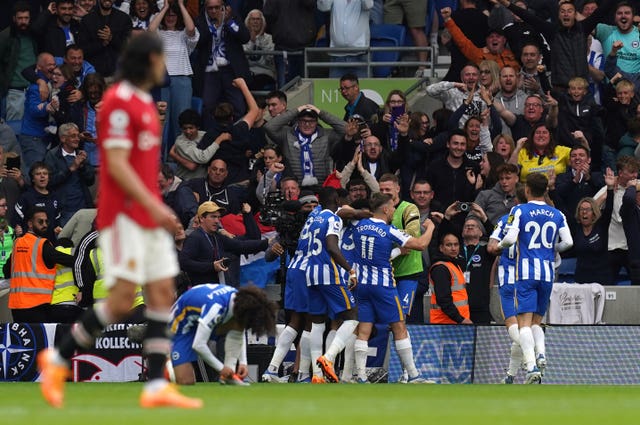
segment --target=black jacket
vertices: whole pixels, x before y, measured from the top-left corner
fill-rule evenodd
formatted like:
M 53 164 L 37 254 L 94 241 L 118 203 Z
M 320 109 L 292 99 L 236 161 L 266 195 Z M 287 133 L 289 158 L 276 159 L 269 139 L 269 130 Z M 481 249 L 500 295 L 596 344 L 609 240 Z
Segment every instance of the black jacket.
M 57 25 L 57 17 L 44 10 L 32 24 L 32 30 L 38 38 L 39 48 L 39 52 L 47 52 L 56 57 L 64 57 L 67 46 L 65 32 Z M 74 38 L 75 44 L 81 44 L 80 25 L 74 18 L 70 23 L 70 31 Z M 86 54 L 86 49 L 84 53 Z
M 263 12 L 267 21 L 268 31 L 272 36 L 276 50 L 282 50 L 293 51 L 302 49 L 313 45 L 317 33 L 315 17 L 316 7 L 316 0 L 269 0 L 264 6 Z
M 112 76 L 115 72 L 117 63 L 121 52 L 132 31 L 132 22 L 130 16 L 113 7 L 111 13 L 105 16 L 100 13 L 99 8 L 95 8 L 81 20 L 80 27 L 80 45 L 83 49 L 86 60 L 93 64 L 97 72 L 106 77 Z M 97 31 L 106 26 L 110 28 L 112 36 L 112 40 L 105 46 L 100 38 L 98 38 Z

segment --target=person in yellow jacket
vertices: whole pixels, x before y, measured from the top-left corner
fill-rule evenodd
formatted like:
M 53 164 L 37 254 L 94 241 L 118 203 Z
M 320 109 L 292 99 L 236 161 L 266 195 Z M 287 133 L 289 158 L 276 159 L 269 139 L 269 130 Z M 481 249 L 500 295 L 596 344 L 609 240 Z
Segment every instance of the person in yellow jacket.
M 464 274 L 458 260 L 460 245 L 458 237 L 452 233 L 445 233 L 441 238 L 439 248 L 440 254 L 434 257 L 432 266 L 429 271 L 429 284 L 431 295 L 430 324 L 471 324 L 469 307 Z
M 51 303 L 51 309 L 50 313 L 51 321 L 57 323 L 74 323 L 82 312 L 82 310 L 78 305 L 79 289 L 76 285 L 71 267 L 57 264 Z M 57 242 L 56 250 L 72 257 L 73 242 L 68 238 L 59 238 Z
M 108 296 L 109 290 L 105 287 L 103 282 L 104 278 L 104 265 L 102 251 L 100 247 L 97 246 L 90 250 L 89 257 L 93 271 L 95 274 L 95 280 L 93 280 L 93 303 L 103 302 Z M 135 298 L 132 307 L 132 313 L 126 320 L 127 323 L 141 323 L 147 321 L 144 317 L 144 300 L 141 286 L 137 286 Z M 85 279 L 85 284 L 90 284 L 91 279 L 92 278 Z
M 25 235 L 15 240 L 11 257 L 8 262 L 11 271 L 10 290 L 8 305 L 11 310 L 14 322 L 23 322 L 34 323 L 51 322 L 50 307 L 54 285 L 56 264 L 73 267 L 73 257 L 55 250 L 54 246 L 44 236 L 47 231 L 49 222 L 45 208 L 36 207 L 31 211 L 27 222 L 28 230 Z

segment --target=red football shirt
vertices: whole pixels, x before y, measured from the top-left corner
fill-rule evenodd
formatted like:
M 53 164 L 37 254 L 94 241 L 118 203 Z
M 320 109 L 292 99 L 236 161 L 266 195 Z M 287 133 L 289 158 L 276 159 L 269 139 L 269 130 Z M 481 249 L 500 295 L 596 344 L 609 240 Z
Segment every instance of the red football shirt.
M 99 229 L 113 225 L 117 215 L 123 213 L 141 226 L 147 228 L 158 227 L 155 222 L 144 208 L 128 196 L 110 175 L 107 171 L 109 165 L 106 153 L 107 149 L 122 148 L 130 151 L 129 162 L 144 184 L 156 198 L 161 199 L 161 194 L 158 185 L 159 164 L 160 160 L 161 128 L 155 105 L 151 96 L 127 82 L 123 81 L 114 85 L 105 92 L 102 101 L 102 105 L 97 115 L 97 142 L 100 150 L 101 168 L 99 175 L 99 187 L 97 225 Z

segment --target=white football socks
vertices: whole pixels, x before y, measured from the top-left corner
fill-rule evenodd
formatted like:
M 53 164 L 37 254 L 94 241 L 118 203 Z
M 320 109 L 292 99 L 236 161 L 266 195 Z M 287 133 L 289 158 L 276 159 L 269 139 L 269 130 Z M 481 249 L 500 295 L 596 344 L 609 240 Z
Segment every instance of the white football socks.
M 545 337 L 544 332 L 540 325 L 531 325 L 531 329 L 533 337 L 535 349 L 535 354 L 541 354 L 545 355 Z
M 364 340 L 356 339 L 354 346 L 354 352 L 356 371 L 358 378 L 362 380 L 367 380 L 366 365 L 367 358 L 368 352 L 368 341 Z
M 298 380 L 302 380 L 308 377 L 310 373 L 311 362 L 310 345 L 310 332 L 305 330 L 302 333 L 299 346 L 300 352 L 299 370 L 298 376 Z
M 290 349 L 293 342 L 298 334 L 296 330 L 290 326 L 286 326 L 282 333 L 280 335 L 278 339 L 276 347 L 268 368 L 268 372 L 277 374 L 281 364 L 284 358 Z
M 345 345 L 344 354 L 344 363 L 342 373 L 341 380 L 352 380 L 355 364 L 355 349 L 356 335 L 352 333 L 348 338 Z
M 325 354 L 325 356 L 330 362 L 334 362 L 336 355 L 344 349 L 347 341 L 353 333 L 358 324 L 358 320 L 345 320 L 335 333 L 333 340 L 329 346 L 329 339 L 327 338 L 328 349 Z
M 520 345 L 522 349 L 523 355 L 528 371 L 531 371 L 535 365 L 534 341 L 531 328 L 529 327 L 521 327 L 520 330 Z
M 322 355 L 323 339 L 325 328 L 325 323 L 312 323 L 312 326 L 310 334 L 310 348 L 311 354 L 313 375 L 318 376 L 323 376 L 322 372 L 320 368 L 316 363 L 316 360 Z
M 414 378 L 419 375 L 419 373 L 415 365 L 412 351 L 412 347 L 411 342 L 409 338 L 404 338 L 406 339 L 396 340 L 395 343 L 396 350 L 401 360 L 401 363 L 404 369 L 406 369 L 409 376 L 409 378 Z

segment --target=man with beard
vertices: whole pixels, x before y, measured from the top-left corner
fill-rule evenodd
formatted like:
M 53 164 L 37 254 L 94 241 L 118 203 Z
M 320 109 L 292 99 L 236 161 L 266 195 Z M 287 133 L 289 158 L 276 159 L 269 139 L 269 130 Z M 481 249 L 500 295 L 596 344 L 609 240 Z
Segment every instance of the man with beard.
M 80 44 L 87 58 L 95 67 L 97 71 L 106 78 L 114 75 L 118 57 L 131 33 L 132 29 L 132 22 L 128 15 L 113 7 L 113 0 L 98 0 L 97 6 L 80 21 Z
M 54 56 L 60 57 L 64 56 L 66 47 L 73 44 L 77 44 L 80 40 L 80 32 L 79 23 L 73 19 L 74 0 L 55 0 L 48 4 L 47 10 L 42 12 L 34 22 L 32 26 L 33 31 L 39 38 L 39 51 L 50 53 Z
M 456 201 L 472 201 L 475 194 L 474 186 L 466 176 L 473 169 L 473 165 L 465 156 L 467 141 L 466 133 L 462 130 L 458 129 L 451 132 L 447 145 L 448 153 L 446 157 L 436 159 L 429 164 L 427 171 L 427 179 L 432 185 L 432 189 L 435 192 L 434 199 L 438 201 L 443 205 L 450 205 Z
M 503 106 L 501 102 L 496 102 L 494 97 L 492 104 L 501 117 L 511 130 L 511 133 L 514 140 L 529 136 L 532 130 L 537 124 L 546 122 L 547 127 L 553 128 L 557 122 L 558 106 L 557 101 L 550 96 L 547 97 L 549 104 L 549 114 L 545 109 L 545 105 L 541 96 L 537 95 L 528 95 L 525 100 L 523 114 L 514 114 Z
M 31 211 L 28 222 L 28 232 L 14 242 L 12 256 L 5 265 L 5 270 L 11 270 L 10 291 L 8 307 L 12 310 L 12 317 L 15 322 L 21 322 L 38 323 L 49 322 L 49 313 L 56 271 L 54 265 L 59 264 L 69 267 L 73 267 L 73 256 L 57 251 L 51 243 L 46 238 L 49 222 L 45 208 L 36 207 Z
M 0 97 L 2 105 L 0 109 L 0 116 L 8 121 L 21 120 L 24 112 L 25 90 L 30 83 L 19 73 L 25 66 L 36 62 L 37 48 L 36 42 L 30 31 L 30 5 L 25 2 L 19 2 L 14 6 L 11 26 L 0 32 Z
M 500 89 L 494 97 L 494 103 L 497 102 L 503 107 L 515 115 L 522 114 L 524 111 L 524 106 L 526 95 L 527 94 L 518 87 L 518 74 L 516 70 L 510 66 L 506 66 L 500 70 Z M 504 135 L 512 133 L 509 128 L 503 120 L 502 125 Z
M 603 53 L 606 57 L 610 53 L 614 42 L 621 41 L 623 44 L 622 48 L 617 52 L 617 65 L 622 71 L 630 73 L 640 73 L 640 44 L 638 41 L 640 34 L 638 29 L 634 24 L 633 20 L 634 12 L 633 8 L 629 2 L 624 1 L 617 4 L 614 18 L 615 26 L 601 23 L 596 26 L 596 32 L 595 37 L 602 43 Z

